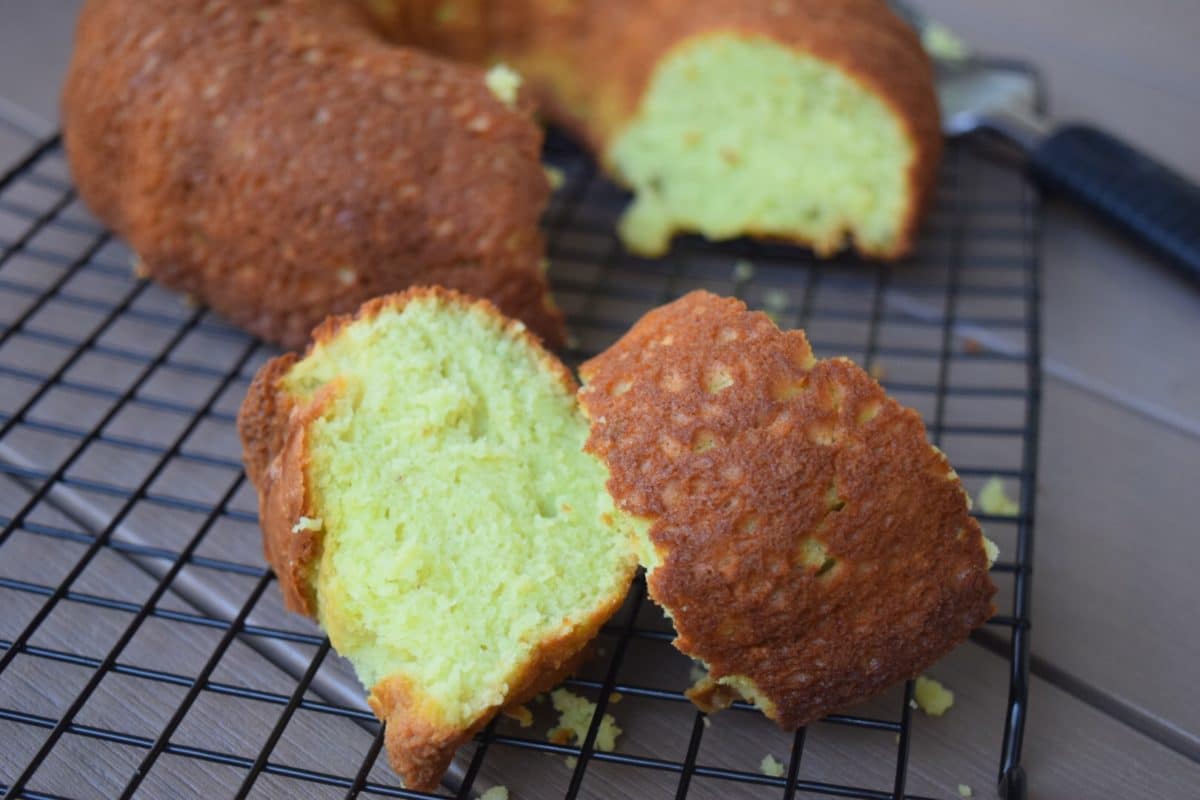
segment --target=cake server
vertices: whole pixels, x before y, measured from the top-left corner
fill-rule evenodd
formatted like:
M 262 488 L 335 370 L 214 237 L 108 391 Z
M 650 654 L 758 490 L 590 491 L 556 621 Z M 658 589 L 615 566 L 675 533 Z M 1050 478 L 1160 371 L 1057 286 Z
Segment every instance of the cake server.
M 1200 282 L 1200 186 L 1116 136 L 1082 122 L 1053 127 L 1038 110 L 1036 78 L 1028 71 L 977 58 L 946 29 L 900 0 L 892 5 L 916 30 L 935 63 L 943 133 L 953 138 L 987 130 L 1021 149 L 1030 177 L 1049 193 L 1077 203 L 1166 259 L 1195 281 Z

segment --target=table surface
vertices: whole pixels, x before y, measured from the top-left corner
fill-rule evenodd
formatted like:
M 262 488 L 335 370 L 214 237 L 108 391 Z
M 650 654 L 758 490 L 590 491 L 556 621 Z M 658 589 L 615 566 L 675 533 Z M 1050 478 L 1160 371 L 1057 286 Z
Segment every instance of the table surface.
M 1200 583 L 1194 576 L 1200 557 L 1200 529 L 1191 492 L 1200 473 L 1200 291 L 1116 235 L 1070 209 L 1051 203 L 1046 212 L 1043 241 L 1045 374 L 1036 527 L 1032 701 L 1024 756 L 1033 797 L 1196 797 L 1200 791 L 1200 690 L 1195 686 L 1200 653 Z M 1200 179 L 1200 59 L 1193 44 L 1200 29 L 1200 4 L 1161 0 L 1133 4 L 1107 0 L 1013 0 L 1002 5 L 923 0 L 919 5 L 955 30 L 980 51 L 1028 59 L 1042 69 L 1049 88 L 1051 116 L 1056 120 L 1091 120 L 1139 144 L 1196 181 Z M 0 0 L 0 112 L 22 116 L 33 129 L 52 130 L 58 86 L 69 51 L 75 0 Z M 949 717 L 925 739 L 931 783 L 950 788 L 967 782 L 987 797 L 996 755 L 995 732 Z M 1007 679 L 1002 658 L 968 643 L 936 670 L 959 695 L 959 703 L 999 712 Z

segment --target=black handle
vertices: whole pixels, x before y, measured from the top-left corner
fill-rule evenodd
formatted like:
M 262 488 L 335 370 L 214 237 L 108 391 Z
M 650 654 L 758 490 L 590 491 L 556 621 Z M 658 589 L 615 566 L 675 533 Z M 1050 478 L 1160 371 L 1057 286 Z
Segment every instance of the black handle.
M 1060 128 L 1032 152 L 1030 164 L 1034 178 L 1049 190 L 1069 196 L 1129 233 L 1184 270 L 1194 280 L 1200 281 L 1200 188 L 1166 166 L 1139 152 L 1131 146 L 1099 130 L 1081 124 Z

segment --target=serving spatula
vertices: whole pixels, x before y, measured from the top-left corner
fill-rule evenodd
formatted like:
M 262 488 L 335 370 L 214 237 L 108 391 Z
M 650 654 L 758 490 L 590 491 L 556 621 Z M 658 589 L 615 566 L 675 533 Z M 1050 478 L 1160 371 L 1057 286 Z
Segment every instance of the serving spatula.
M 1002 137 L 1023 151 L 1030 177 L 1048 192 L 1081 205 L 1179 267 L 1192 279 L 1200 282 L 1200 187 L 1131 144 L 1084 122 L 1052 127 L 1038 111 L 1036 78 L 1027 71 L 979 59 L 939 24 L 902 2 L 893 2 L 893 7 L 916 28 L 935 63 L 943 132 L 950 138 L 988 131 Z

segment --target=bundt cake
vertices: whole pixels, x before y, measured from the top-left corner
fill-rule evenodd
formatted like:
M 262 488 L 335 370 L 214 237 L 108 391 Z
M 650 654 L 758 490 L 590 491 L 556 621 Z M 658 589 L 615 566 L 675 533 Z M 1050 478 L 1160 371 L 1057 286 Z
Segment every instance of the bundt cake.
M 552 347 L 563 343 L 563 319 L 548 298 L 538 220 L 550 192 L 540 162 L 541 130 L 532 118 L 532 101 L 509 84 L 488 81 L 483 70 L 386 43 L 354 0 L 293 0 L 249 3 L 242 0 L 88 0 L 81 13 L 63 98 L 64 142 L 79 194 L 100 219 L 129 242 L 149 276 L 193 295 L 248 331 L 291 348 L 302 346 L 313 327 L 331 312 L 351 311 L 371 297 L 420 283 L 441 285 L 489 298 L 508 315 L 519 318 Z
M 907 252 L 932 190 L 941 142 L 930 65 L 915 35 L 879 0 L 263 0 L 89 0 L 82 11 L 63 98 L 66 150 L 81 196 L 101 219 L 130 242 L 148 274 L 201 300 L 256 334 L 294 348 L 326 313 L 350 310 L 369 297 L 418 283 L 443 285 L 489 298 L 555 347 L 564 340 L 563 321 L 547 295 L 537 220 L 548 196 L 529 93 L 510 69 L 487 75 L 480 70 L 502 60 L 524 74 L 551 118 L 574 130 L 635 196 L 620 224 L 621 237 L 637 253 L 662 254 L 677 231 L 695 231 L 715 240 L 750 234 L 804 242 L 826 255 L 851 243 L 864 254 L 892 259 Z
M 264 547 L 290 609 L 318 618 L 336 650 L 351 660 L 385 729 L 390 760 L 410 788 L 428 790 L 436 786 L 457 748 L 501 709 L 519 705 L 562 679 L 600 627 L 622 603 L 636 567 L 630 520 L 612 505 L 601 462 L 582 450 L 589 426 L 576 404 L 574 378 L 516 322 L 507 320 L 490 304 L 441 289 L 413 289 L 368 302 L 355 316 L 333 318 L 319 328 L 305 357 L 288 354 L 268 363 L 257 376 L 238 418 L 248 474 L 258 490 Z
M 612 474 L 607 485 L 620 510 L 650 521 L 638 547 L 650 595 L 673 618 L 678 649 L 706 664 L 710 675 L 692 690 L 692 699 L 705 708 L 721 707 L 740 695 L 784 727 L 793 729 L 917 674 L 960 642 L 993 613 L 994 586 L 987 575 L 995 550 L 968 511 L 968 496 L 944 455 L 928 443 L 919 414 L 889 398 L 875 381 L 847 359 L 816 360 L 802 331 L 781 332 L 762 312 L 749 313 L 740 301 L 694 292 L 645 316 L 617 344 L 582 366 L 581 404 L 592 422 L 586 449 L 603 459 Z
M 675 620 L 678 647 L 710 670 L 690 696 L 708 711 L 745 696 L 788 729 L 845 707 L 918 672 L 958 643 L 993 612 L 988 568 L 994 552 L 967 510 L 967 495 L 943 455 L 927 443 L 919 416 L 890 399 L 865 373 L 843 358 L 816 362 L 802 332 L 781 333 L 764 314 L 699 291 L 649 314 L 612 348 L 583 366 L 587 385 L 579 393 L 563 365 L 490 305 L 443 289 L 413 289 L 367 303 L 354 317 L 335 317 L 318 328 L 306 356 L 286 355 L 268 363 L 256 376 L 238 419 L 248 473 L 258 491 L 264 546 L 289 608 L 318 618 L 337 650 L 351 660 L 387 730 L 388 755 L 411 789 L 432 789 L 458 746 L 500 710 L 513 709 L 576 667 L 584 647 L 621 603 L 638 562 L 646 567 L 649 593 Z

